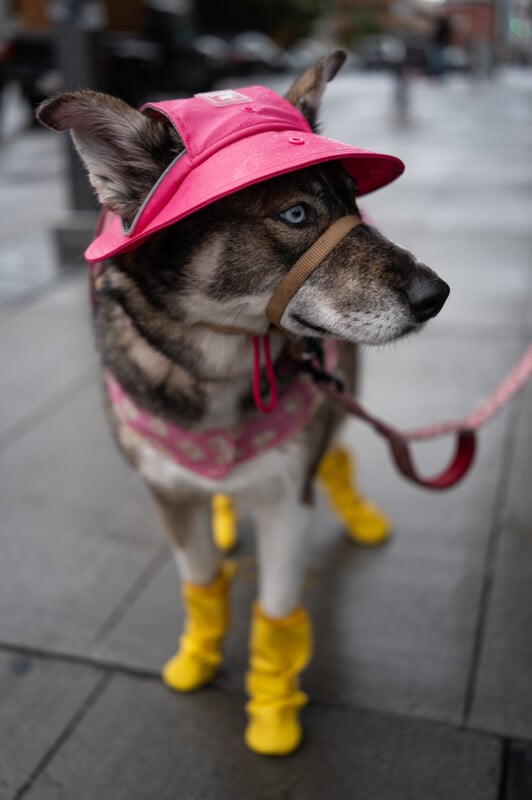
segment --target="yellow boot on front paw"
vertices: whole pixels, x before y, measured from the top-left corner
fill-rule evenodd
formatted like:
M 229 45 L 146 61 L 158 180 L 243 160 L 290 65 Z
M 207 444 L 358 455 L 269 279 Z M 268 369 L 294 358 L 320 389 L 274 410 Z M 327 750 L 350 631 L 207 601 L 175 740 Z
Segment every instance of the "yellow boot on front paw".
M 301 708 L 307 703 L 307 697 L 299 688 L 299 674 L 309 662 L 312 649 L 312 635 L 310 621 L 305 610 L 301 608 L 284 618 L 276 619 L 266 616 L 258 604 L 254 607 L 250 647 L 250 668 L 247 675 L 247 689 L 250 699 L 246 707 L 249 722 L 245 735 L 246 745 L 260 755 L 281 756 L 288 755 L 298 747 L 302 738 L 302 728 L 299 717 Z
M 357 543 L 371 546 L 383 543 L 390 537 L 392 528 L 391 520 L 373 503 L 358 495 L 352 484 L 351 464 L 348 452 L 340 447 L 328 452 L 321 461 L 318 471 L 318 476 L 322 482 L 327 493 L 331 504 L 345 526 L 349 537 Z
M 207 683 L 214 677 L 222 660 L 222 644 L 229 625 L 228 602 L 229 588 L 234 569 L 233 563 L 225 563 L 216 581 L 205 587 L 188 582 L 183 585 L 183 597 L 186 614 L 185 631 L 181 638 L 179 651 L 166 662 L 162 670 L 162 679 L 169 688 L 182 692 L 194 691 Z
M 216 544 L 221 551 L 227 553 L 233 550 L 237 541 L 237 514 L 233 503 L 231 499 L 225 495 L 221 494 L 217 494 L 213 496 L 212 507 L 212 524 L 213 536 Z

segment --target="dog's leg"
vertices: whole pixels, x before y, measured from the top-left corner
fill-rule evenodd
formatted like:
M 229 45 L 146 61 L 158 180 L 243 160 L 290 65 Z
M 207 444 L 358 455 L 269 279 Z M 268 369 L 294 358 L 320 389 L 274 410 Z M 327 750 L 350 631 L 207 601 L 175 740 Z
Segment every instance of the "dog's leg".
M 298 676 L 310 660 L 312 648 L 312 633 L 308 614 L 300 604 L 307 563 L 307 528 L 308 512 L 293 493 L 280 497 L 275 497 L 256 511 L 259 559 L 259 599 L 254 608 L 250 641 L 250 661 L 247 676 L 247 690 L 250 698 L 247 708 L 249 722 L 246 732 L 246 744 L 255 752 L 270 755 L 287 755 L 299 745 L 302 734 L 298 711 L 307 703 L 307 696 L 299 690 Z
M 213 539 L 211 528 L 211 505 L 209 497 L 189 499 L 178 504 L 156 496 L 157 505 L 172 542 L 176 559 L 183 582 L 182 593 L 185 610 L 185 631 L 181 638 L 179 650 L 164 666 L 162 672 L 163 681 L 171 688 L 180 691 L 191 691 L 199 688 L 209 682 L 216 672 L 222 660 L 222 644 L 229 625 L 228 606 L 229 588 L 233 570 L 232 564 L 223 564 Z
M 282 618 L 289 614 L 299 605 L 307 568 L 309 507 L 301 502 L 300 498 L 291 492 L 283 497 L 273 499 L 267 506 L 256 508 L 255 517 L 257 535 L 259 570 L 259 600 L 264 612 L 272 618 Z
M 174 554 L 182 580 L 206 587 L 216 578 L 221 566 L 221 557 L 213 541 L 211 531 L 211 515 L 210 498 L 206 496 L 196 496 L 173 500 L 157 492 L 154 496 L 157 509 L 170 539 Z

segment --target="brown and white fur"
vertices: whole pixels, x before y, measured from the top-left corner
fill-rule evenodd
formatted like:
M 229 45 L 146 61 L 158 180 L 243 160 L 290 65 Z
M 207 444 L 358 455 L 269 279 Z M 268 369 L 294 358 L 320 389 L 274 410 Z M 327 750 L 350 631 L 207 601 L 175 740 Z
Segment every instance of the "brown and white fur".
M 95 334 L 103 364 L 139 405 L 175 424 L 195 430 L 236 425 L 255 411 L 251 391 L 252 357 L 248 336 L 219 334 L 200 325 L 204 321 L 266 332 L 265 307 L 275 287 L 295 262 L 334 220 L 347 214 L 357 214 L 355 182 L 336 161 L 274 178 L 228 197 L 159 232 L 135 250 L 106 261 L 96 289 Z M 306 567 L 308 506 L 304 500 L 306 487 L 338 424 L 339 413 L 324 403 L 305 430 L 280 447 L 236 468 L 228 478 L 214 482 L 189 472 L 135 436 L 108 410 L 118 445 L 150 487 L 172 543 L 182 578 L 200 585 L 210 584 L 220 569 L 221 557 L 211 534 L 211 496 L 215 493 L 229 494 L 254 517 L 258 541 L 259 597 L 263 610 L 273 618 L 288 615 L 299 603 Z M 417 329 L 443 305 L 448 289 L 431 270 L 369 225 L 361 223 L 334 250 L 294 296 L 281 319 L 285 334 L 272 337 L 273 356 L 276 360 L 290 338 L 331 336 L 346 343 L 342 357 L 346 371 L 353 373 L 353 343 L 382 344 Z M 55 97 L 40 106 L 39 117 L 45 125 L 61 131 L 70 129 L 101 203 L 130 223 L 155 181 L 183 146 L 177 134 L 165 121 L 143 115 L 117 99 L 87 90 Z M 315 127 L 322 91 L 343 63 L 343 53 L 327 56 L 296 80 L 286 96 Z M 297 206 L 304 207 L 304 220 L 297 223 L 289 212 Z

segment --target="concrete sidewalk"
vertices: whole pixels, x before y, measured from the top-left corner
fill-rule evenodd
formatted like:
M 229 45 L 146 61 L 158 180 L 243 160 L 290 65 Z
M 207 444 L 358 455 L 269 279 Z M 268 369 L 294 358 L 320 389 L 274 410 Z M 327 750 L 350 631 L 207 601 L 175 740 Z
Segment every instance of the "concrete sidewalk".
M 305 714 L 307 736 L 301 751 L 284 761 L 262 759 L 246 751 L 242 739 L 249 606 L 255 594 L 254 570 L 244 570 L 234 585 L 234 620 L 224 668 L 213 687 L 191 696 L 172 695 L 160 683 L 157 670 L 175 646 L 181 626 L 178 583 L 170 553 L 142 486 L 116 453 L 101 412 L 96 359 L 91 342 L 84 269 L 58 272 L 46 232 L 64 208 L 59 136 L 34 130 L 6 143 L 0 155 L 0 375 L 0 798 L 42 800 L 281 800 L 530 800 L 532 793 L 532 392 L 530 385 L 482 434 L 476 467 L 461 486 L 439 495 L 412 487 L 395 473 L 383 443 L 357 422 L 345 434 L 359 455 L 361 484 L 394 517 L 396 534 L 388 546 L 372 551 L 350 545 L 325 507 L 320 505 L 313 518 L 312 571 L 306 597 L 316 628 L 316 656 L 303 678 L 313 701 Z M 327 92 L 323 117 L 326 134 L 403 157 L 408 171 L 397 183 L 367 199 L 365 207 L 384 232 L 412 250 L 451 283 L 452 295 L 440 316 L 419 336 L 381 350 L 366 349 L 363 399 L 377 413 L 405 428 L 464 415 L 491 391 L 532 339 L 532 79 L 529 73 L 502 72 L 494 82 L 474 84 L 458 77 L 440 85 L 418 81 L 412 88 L 412 117 L 409 126 L 396 125 L 391 110 L 392 86 L 381 76 L 339 76 Z M 438 469 L 448 455 L 448 442 L 420 446 L 419 461 L 427 472 Z M 238 558 L 247 559 L 254 551 L 252 532 L 244 525 Z

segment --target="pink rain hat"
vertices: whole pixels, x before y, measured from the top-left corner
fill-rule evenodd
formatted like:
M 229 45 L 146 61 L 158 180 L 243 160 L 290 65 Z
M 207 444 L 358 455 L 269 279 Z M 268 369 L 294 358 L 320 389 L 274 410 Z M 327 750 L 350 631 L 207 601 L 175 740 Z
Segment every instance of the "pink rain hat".
M 185 148 L 168 167 L 153 187 L 131 225 L 127 229 L 118 215 L 92 242 L 84 254 L 88 262 L 96 262 L 133 249 L 154 233 L 214 202 L 241 189 L 268 179 L 306 167 L 333 160 L 340 160 L 357 184 L 357 196 L 369 193 L 391 182 L 403 172 L 404 164 L 398 158 L 357 148 L 314 133 L 305 118 L 284 98 L 263 86 L 251 86 L 236 90 L 226 90 L 198 94 L 189 99 L 172 100 L 147 104 L 141 108 L 144 114 L 165 116 L 177 129 Z

